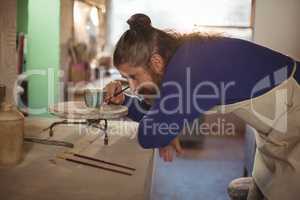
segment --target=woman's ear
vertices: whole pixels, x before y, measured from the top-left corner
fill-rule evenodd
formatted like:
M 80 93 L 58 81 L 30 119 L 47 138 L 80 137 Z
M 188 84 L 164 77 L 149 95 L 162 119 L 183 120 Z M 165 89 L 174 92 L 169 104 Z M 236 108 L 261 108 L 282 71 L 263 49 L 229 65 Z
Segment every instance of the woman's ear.
M 158 74 L 163 74 L 165 66 L 164 63 L 163 58 L 158 54 L 153 54 L 150 60 L 150 68 L 155 72 Z

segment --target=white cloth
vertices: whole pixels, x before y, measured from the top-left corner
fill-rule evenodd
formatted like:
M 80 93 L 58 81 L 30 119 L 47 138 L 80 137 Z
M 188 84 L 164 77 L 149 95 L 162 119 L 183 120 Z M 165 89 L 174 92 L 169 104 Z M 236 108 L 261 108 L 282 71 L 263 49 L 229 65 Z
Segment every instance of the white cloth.
M 295 200 L 300 198 L 300 111 L 300 87 L 293 76 L 297 67 L 295 63 L 293 74 L 288 79 L 268 92 L 255 98 L 223 107 L 224 111 L 234 113 L 256 129 L 258 133 L 256 135 L 257 149 L 254 166 L 253 177 L 256 183 L 266 198 L 270 200 Z M 222 109 L 220 105 L 214 109 Z

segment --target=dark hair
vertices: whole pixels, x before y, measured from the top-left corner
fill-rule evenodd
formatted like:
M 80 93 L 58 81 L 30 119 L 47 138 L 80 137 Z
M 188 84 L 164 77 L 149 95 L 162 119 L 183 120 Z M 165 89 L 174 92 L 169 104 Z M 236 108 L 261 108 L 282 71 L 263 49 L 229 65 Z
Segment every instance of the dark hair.
M 205 34 L 199 32 L 188 34 L 179 34 L 179 33 L 163 31 L 159 29 L 155 28 L 151 25 L 151 19 L 147 16 L 143 14 L 134 14 L 127 22 L 130 27 L 121 37 L 117 43 L 114 53 L 113 58 L 114 65 L 117 67 L 122 64 L 128 63 L 133 66 L 147 66 L 150 60 L 151 56 L 155 53 L 159 54 L 163 59 L 165 63 L 168 63 L 170 59 L 181 44 L 187 41 L 198 40 L 206 40 L 211 38 L 215 38 L 216 36 Z

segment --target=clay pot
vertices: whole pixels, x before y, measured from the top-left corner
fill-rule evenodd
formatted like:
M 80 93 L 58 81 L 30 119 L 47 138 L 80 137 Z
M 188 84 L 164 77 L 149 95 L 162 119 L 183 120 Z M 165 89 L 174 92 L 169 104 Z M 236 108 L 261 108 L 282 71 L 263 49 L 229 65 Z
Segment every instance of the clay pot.
M 0 111 L 0 166 L 10 166 L 15 165 L 21 162 L 22 158 L 23 151 L 24 125 L 24 118 L 23 114 L 19 112 L 19 111 L 8 104 L 1 104 Z

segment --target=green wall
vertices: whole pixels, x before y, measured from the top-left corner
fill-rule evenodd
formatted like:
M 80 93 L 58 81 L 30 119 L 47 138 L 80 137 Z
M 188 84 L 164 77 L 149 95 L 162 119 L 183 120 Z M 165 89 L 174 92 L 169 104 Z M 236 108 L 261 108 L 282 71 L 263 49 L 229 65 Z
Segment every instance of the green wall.
M 60 67 L 59 57 L 60 53 L 60 0 L 29 0 L 28 5 L 28 44 L 27 67 L 27 73 L 29 77 L 29 105 L 30 109 L 35 109 L 30 113 L 33 115 L 47 115 L 47 111 L 48 105 L 55 103 L 58 99 L 58 88 L 59 84 L 58 80 L 58 71 Z
M 28 0 L 17 0 L 17 33 L 22 32 L 26 34 L 28 33 Z

